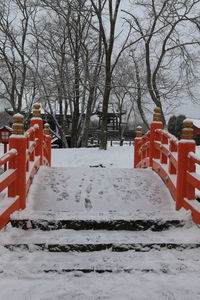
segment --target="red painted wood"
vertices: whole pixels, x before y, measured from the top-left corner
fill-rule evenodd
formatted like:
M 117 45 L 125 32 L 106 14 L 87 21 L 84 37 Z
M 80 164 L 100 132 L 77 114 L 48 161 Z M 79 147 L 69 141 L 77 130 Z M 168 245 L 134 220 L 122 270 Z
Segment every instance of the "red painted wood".
M 143 168 L 149 166 L 163 179 L 176 203 L 176 208 L 177 210 L 183 207 L 191 212 L 194 222 L 200 224 L 200 205 L 197 205 L 195 198 L 195 188 L 200 190 L 200 177 L 196 172 L 195 164 L 200 164 L 200 157 L 191 154 L 195 152 L 195 142 L 192 140 L 178 140 L 170 134 L 162 129 L 160 122 L 152 122 L 150 131 L 144 136 L 137 139 L 135 151 L 138 152 L 135 154 L 136 162 L 134 162 L 134 167 Z M 149 136 L 150 144 L 147 143 L 147 136 Z M 146 150 L 149 149 L 149 152 Z
M 8 152 L 0 158 L 0 166 L 8 162 L 8 170 L 0 176 L 0 191 L 5 190 L 3 189 L 8 188 L 8 197 L 11 197 L 15 199 L 12 203 L 0 216 L 0 228 L 6 225 L 9 220 L 10 214 L 19 209 L 24 209 L 26 206 L 26 198 L 31 184 L 35 175 L 39 168 L 43 163 L 43 153 L 45 152 L 45 165 L 51 165 L 51 136 L 44 136 L 43 131 L 43 126 L 42 119 L 38 118 L 34 118 L 31 122 L 31 126 L 24 135 L 11 135 L 9 139 L 9 149 L 13 150 Z M 44 143 L 45 145 L 45 151 L 44 149 Z M 13 151 L 14 148 L 17 151 Z

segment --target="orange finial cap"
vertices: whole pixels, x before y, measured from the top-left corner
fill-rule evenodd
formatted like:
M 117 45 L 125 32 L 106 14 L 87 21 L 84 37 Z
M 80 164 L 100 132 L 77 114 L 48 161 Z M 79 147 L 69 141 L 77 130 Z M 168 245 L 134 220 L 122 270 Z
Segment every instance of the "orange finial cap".
M 33 106 L 33 118 L 41 118 L 41 114 L 40 110 L 41 106 L 39 103 L 35 103 Z
M 183 126 L 181 138 L 184 139 L 193 139 L 193 122 L 189 120 L 184 120 L 183 122 Z
M 47 123 L 45 123 L 44 126 L 44 133 L 45 135 L 49 135 L 50 133 L 50 125 Z
M 153 121 L 157 122 L 161 122 L 161 108 L 160 107 L 156 107 L 155 109 L 154 107 Z
M 136 137 L 142 137 L 142 127 L 141 126 L 137 126 L 136 135 Z
M 13 124 L 12 128 L 13 130 L 13 134 L 18 135 L 23 135 L 24 133 L 24 125 L 23 123 L 24 119 L 23 115 L 22 115 L 18 113 L 19 114 L 15 114 L 12 119 L 13 119 Z

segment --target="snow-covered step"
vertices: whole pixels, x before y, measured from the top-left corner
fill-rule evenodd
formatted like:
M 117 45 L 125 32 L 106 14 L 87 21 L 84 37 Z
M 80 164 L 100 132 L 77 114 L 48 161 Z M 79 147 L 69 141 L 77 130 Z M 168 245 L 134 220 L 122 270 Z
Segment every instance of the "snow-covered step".
M 184 227 L 178 228 L 172 228 L 168 230 L 160 232 L 161 231 L 150 231 L 152 230 L 141 231 L 97 230 L 70 230 L 62 229 L 58 230 L 46 231 L 35 229 L 31 229 L 26 231 L 22 229 L 13 228 L 10 224 L 6 230 L 0 233 L 0 245 L 7 247 L 9 249 L 15 249 L 19 248 L 29 250 L 33 249 L 38 250 L 46 250 L 54 252 L 85 251 L 98 251 L 108 249 L 112 249 L 112 251 L 126 251 L 131 249 L 137 251 L 149 251 L 152 249 L 156 249 L 160 250 L 166 248 L 171 249 L 175 248 L 180 250 L 185 249 L 197 248 L 200 247 L 199 234 L 199 228 L 193 226 L 188 222 Z
M 72 251 L 83 252 L 102 251 L 108 249 L 114 252 L 121 252 L 131 250 L 138 252 L 148 252 L 152 250 L 176 249 L 180 251 L 188 249 L 200 248 L 200 242 L 196 237 L 198 236 L 198 232 L 195 233 L 187 229 L 181 232 L 179 229 L 162 232 L 156 232 L 146 231 L 142 232 L 112 231 L 99 231 L 87 230 L 85 231 L 63 230 L 48 231 L 32 230 L 27 231 L 14 229 L 11 231 L 0 235 L 0 244 L 1 246 L 10 250 L 42 251 L 57 252 L 70 252 Z
M 50 220 L 42 219 L 35 220 L 29 219 L 22 219 L 18 220 L 13 218 L 11 221 L 12 226 L 15 227 L 25 229 L 38 229 L 46 231 L 53 230 L 63 229 L 86 230 L 120 230 L 141 231 L 146 230 L 159 231 L 166 230 L 172 227 L 183 227 L 186 221 L 177 219 L 172 220 L 154 219 L 148 219 L 150 220 L 142 219 L 134 219 L 125 220 L 121 219 L 111 220 L 102 219 L 104 220 L 84 219 L 85 220 L 80 219 L 76 220 L 72 219 Z
M 149 230 L 145 231 L 126 231 L 86 230 L 76 231 L 78 230 L 66 230 L 64 229 L 52 231 L 30 230 L 26 231 L 21 229 L 13 228 L 11 226 L 7 226 L 6 230 L 0 232 L 0 245 L 4 245 L 6 243 L 22 243 L 49 244 L 67 244 L 65 243 L 74 244 L 93 244 L 104 243 L 102 244 L 110 243 L 114 244 L 143 243 L 200 243 L 199 234 L 199 228 L 190 226 L 188 223 L 185 227 L 181 228 L 175 228 L 168 230 L 160 232 L 153 232 Z
M 94 244 L 86 243 L 82 244 L 80 243 L 76 244 L 66 243 L 67 244 L 38 243 L 34 244 L 33 242 L 29 244 L 5 244 L 4 247 L 10 250 L 19 250 L 17 249 L 23 250 L 32 251 L 33 248 L 36 251 L 62 252 L 70 252 L 74 251 L 81 252 L 88 252 L 101 251 L 109 249 L 115 252 L 122 252 L 130 250 L 140 252 L 148 252 L 152 250 L 156 250 L 160 251 L 163 249 L 175 249 L 181 251 L 188 249 L 196 249 L 200 248 L 200 243 L 193 243 L 195 244 L 187 243 L 163 243 L 129 243 L 125 244 L 101 243 Z
M 57 221 L 62 220 L 89 220 L 106 221 L 104 220 L 114 221 L 119 219 L 128 220 L 126 221 L 137 219 L 142 219 L 151 220 L 155 219 L 172 220 L 180 220 L 189 221 L 191 220 L 190 213 L 183 211 L 168 211 L 160 212 L 156 210 L 152 212 L 136 210 L 134 212 L 126 211 L 128 212 L 121 211 L 123 212 L 112 211 L 114 210 L 102 212 L 87 212 L 89 213 L 81 212 L 75 212 L 77 213 L 66 211 L 40 211 L 28 209 L 25 209 L 20 211 L 15 211 L 11 216 L 11 220 L 18 220 L 29 219 L 33 220 L 44 219 L 48 221 L 52 221 L 53 220 Z M 157 217 L 159 213 L 159 218 Z
M 0 268 L 0 276 L 12 275 L 22 276 L 26 277 L 27 273 L 30 276 L 35 275 L 35 278 L 40 275 L 46 273 L 56 273 L 80 272 L 87 273 L 91 272 L 102 273 L 110 272 L 114 273 L 125 272 L 129 273 L 134 272 L 159 273 L 171 274 L 171 275 L 181 271 L 188 272 L 199 272 L 199 249 L 193 249 L 181 251 L 171 250 L 165 250 L 161 251 L 153 250 L 150 252 L 139 252 L 129 251 L 121 253 L 108 250 L 97 252 L 84 252 L 56 253 L 42 252 L 10 251 L 0 247 L 0 252 L 2 260 Z
M 6 299 L 13 300 L 17 299 L 46 300 L 70 299 L 79 300 L 100 300 L 104 299 L 115 300 L 131 300 L 135 299 L 146 300 L 152 299 L 157 300 L 170 300 L 174 299 L 187 300 L 197 300 L 200 296 L 199 284 L 200 280 L 200 276 L 199 272 L 185 272 L 180 267 L 175 274 L 155 272 L 144 272 L 134 271 L 130 273 L 120 272 L 105 273 L 101 274 L 94 272 L 86 274 L 82 272 L 58 273 L 46 273 L 30 274 L 27 271 L 26 275 L 20 268 L 18 276 L 4 276 L 7 274 L 0 274 L 1 278 L 0 285 L 2 299 Z
M 53 230 L 63 229 L 86 230 L 120 230 L 141 231 L 146 230 L 159 231 L 166 230 L 173 227 L 183 227 L 187 223 L 190 216 L 183 214 L 175 214 L 168 212 L 159 215 L 159 219 L 157 212 L 151 213 L 144 213 L 136 212 L 135 214 L 131 213 L 106 212 L 104 213 L 91 213 L 87 214 L 83 213 L 56 212 L 36 211 L 25 210 L 15 212 L 11 217 L 11 223 L 13 227 L 25 229 L 38 229 L 46 231 Z

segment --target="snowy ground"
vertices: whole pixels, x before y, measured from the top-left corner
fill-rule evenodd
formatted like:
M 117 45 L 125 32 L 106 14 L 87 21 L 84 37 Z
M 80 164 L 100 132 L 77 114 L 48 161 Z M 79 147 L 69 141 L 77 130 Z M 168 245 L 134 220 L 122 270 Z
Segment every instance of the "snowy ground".
M 118 146 L 108 147 L 108 150 L 106 151 L 95 148 L 85 149 L 87 148 L 79 149 L 52 149 L 52 166 L 57 167 L 81 167 L 97 165 L 101 164 L 107 167 L 112 168 L 133 168 L 133 146 L 126 145 L 122 147 Z M 0 144 L 0 156 L 4 155 L 3 154 L 3 146 L 4 145 Z M 200 156 L 200 146 L 196 146 L 196 153 Z M 198 169 L 200 174 L 200 166 L 196 168 Z
M 118 214 L 130 216 L 138 209 L 137 215 L 144 214 L 145 202 L 150 210 L 150 204 L 157 206 L 148 217 L 155 216 L 163 208 L 167 215 L 173 211 L 175 217 L 179 216 L 187 221 L 183 228 L 176 228 L 163 232 L 152 232 L 148 230 L 144 232 L 133 232 L 121 231 L 115 232 L 84 230 L 85 231 L 63 230 L 45 232 L 34 230 L 26 231 L 9 226 L 0 232 L 0 299 L 13 300 L 19 299 L 26 300 L 102 300 L 106 299 L 115 300 L 200 300 L 200 264 L 199 249 L 188 249 L 183 251 L 176 249 L 156 249 L 149 251 L 148 247 L 142 252 L 138 251 L 114 252 L 109 249 L 92 253 L 88 252 L 49 253 L 48 251 L 39 251 L 35 245 L 28 251 L 16 250 L 11 251 L 2 246 L 7 243 L 26 243 L 31 242 L 36 244 L 63 243 L 124 243 L 185 243 L 189 245 L 200 242 L 199 228 L 191 222 L 189 214 L 184 211 L 177 213 L 173 209 L 174 204 L 168 191 L 157 174 L 150 175 L 142 182 L 138 176 L 130 178 L 133 171 L 133 147 L 126 146 L 122 147 L 114 146 L 105 151 L 96 148 L 86 149 L 57 149 L 52 152 L 52 164 L 55 169 L 55 174 L 45 178 L 42 169 L 40 175 L 36 179 L 31 191 L 28 205 L 30 214 L 38 214 L 40 209 L 45 210 L 49 200 L 55 200 L 51 208 L 51 214 L 57 202 L 59 210 L 66 211 L 53 213 L 59 218 L 60 214 L 74 212 L 81 214 L 97 214 L 105 205 L 110 218 L 114 209 Z M 63 205 L 63 199 L 67 199 L 68 203 L 73 199 L 79 201 L 77 207 L 71 201 L 67 209 Z M 101 199 L 103 186 L 107 194 L 108 205 Z M 63 167 L 63 171 L 59 171 L 61 183 L 57 182 L 55 175 L 59 167 Z M 42 185 L 48 192 L 45 197 L 41 197 Z M 126 213 L 122 205 L 122 200 L 127 204 Z M 34 202 L 32 195 L 37 196 L 38 202 Z M 134 203 L 130 204 L 130 197 L 134 198 Z M 71 185 L 75 181 L 77 189 Z M 87 273 L 87 269 L 95 272 Z M 86 270 L 85 274 L 80 270 Z M 84 201 L 89 198 L 90 202 Z M 103 269 L 108 271 L 102 273 Z M 143 169 L 138 172 L 145 172 Z M 93 189 L 90 183 L 94 184 Z M 116 203 L 112 203 L 116 198 Z M 24 212 L 25 216 L 29 212 Z
M 80 149 L 52 149 L 52 166 L 57 167 L 84 167 L 102 165 L 108 168 L 133 168 L 133 161 L 134 155 L 133 150 L 133 146 L 122 146 L 124 147 L 116 146 L 108 147 L 107 151 L 101 150 L 97 148 L 93 148 L 87 149 L 86 148 Z M 200 145 L 196 149 L 196 153 L 200 156 Z M 200 174 L 200 167 L 196 166 Z
M 116 146 L 111 147 L 107 147 L 109 148 L 105 151 L 97 148 L 61 149 L 52 149 L 52 166 L 57 167 L 83 167 L 96 166 L 100 165 L 100 167 L 104 166 L 108 168 L 133 168 L 133 157 L 134 155 L 133 150 L 133 146 L 122 146 L 124 147 Z
M 23 273 L 16 275 L 9 281 L 5 278 L 1 278 L 0 286 L 1 290 L 1 299 L 12 300 L 20 299 L 27 300 L 105 300 L 164 300 L 196 300 L 200 299 L 200 290 L 199 286 L 200 278 L 199 271 L 194 274 L 193 269 L 189 272 L 184 272 L 185 264 L 180 260 L 178 264 L 178 268 L 173 273 L 174 261 L 174 254 L 170 252 L 164 253 L 164 257 L 167 257 L 167 263 L 172 259 L 172 271 L 167 273 L 167 265 L 165 259 L 158 257 L 159 253 L 154 255 L 154 266 L 158 265 L 157 261 L 162 261 L 162 271 L 158 270 L 141 271 L 138 269 L 132 272 L 126 273 L 122 271 L 118 271 L 111 273 L 108 272 L 103 274 L 95 273 L 91 273 L 85 274 L 81 272 L 72 272 L 68 274 L 45 274 L 46 281 L 42 272 L 36 276 L 33 271 L 26 274 L 26 281 Z M 140 261 L 139 254 L 131 258 Z M 152 260 L 148 254 L 145 261 Z M 43 259 L 43 256 L 41 256 L 34 259 Z M 17 259 L 13 255 L 13 260 Z M 124 257 L 127 258 L 125 253 Z

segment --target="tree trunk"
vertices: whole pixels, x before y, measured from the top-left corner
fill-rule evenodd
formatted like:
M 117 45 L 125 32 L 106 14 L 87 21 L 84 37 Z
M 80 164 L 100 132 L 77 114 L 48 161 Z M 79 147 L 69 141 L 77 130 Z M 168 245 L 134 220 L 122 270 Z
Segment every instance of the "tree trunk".
M 80 93 L 79 89 L 80 81 L 79 61 L 78 53 L 75 59 L 75 65 L 74 63 L 75 69 L 75 94 L 74 105 L 74 109 L 72 121 L 72 125 L 71 140 L 71 147 L 77 147 L 78 134 L 78 130 L 79 116 L 80 115 L 79 110 L 79 103 Z
M 78 130 L 79 114 L 79 103 L 75 103 L 74 107 L 74 111 L 72 120 L 72 124 L 71 141 L 71 147 L 74 148 L 72 147 L 77 147 L 78 134 Z
M 87 147 L 88 146 L 89 130 L 90 126 L 90 122 L 92 110 L 92 105 L 94 101 L 94 96 L 95 88 L 93 85 L 90 89 L 89 98 L 88 100 L 86 114 L 85 119 L 84 130 L 82 140 L 81 146 L 83 147 Z
M 155 105 L 161 109 L 161 115 L 163 123 L 166 124 L 166 123 L 163 112 L 162 107 L 161 101 L 160 100 L 157 96 L 157 94 L 155 90 L 156 84 L 155 86 L 155 81 L 153 86 L 152 79 L 151 65 L 150 60 L 150 48 L 149 43 L 146 43 L 145 47 L 146 55 L 146 59 L 147 77 L 147 84 L 149 93 L 151 97 L 151 98 L 155 104 Z
M 107 149 L 107 128 L 108 110 L 108 106 L 110 94 L 111 88 L 111 78 L 112 76 L 110 72 L 109 71 L 109 75 L 107 72 L 107 74 L 105 82 L 105 89 L 103 99 L 102 117 L 101 131 L 100 135 L 101 139 L 100 145 L 100 149 L 105 150 Z
M 133 58 L 133 59 L 136 71 L 137 88 L 137 106 L 141 117 L 144 123 L 147 127 L 149 130 L 149 125 L 145 117 L 144 111 L 142 105 L 142 98 L 141 87 L 140 74 L 138 65 L 134 57 Z

